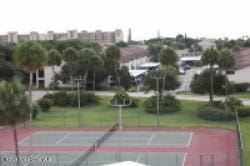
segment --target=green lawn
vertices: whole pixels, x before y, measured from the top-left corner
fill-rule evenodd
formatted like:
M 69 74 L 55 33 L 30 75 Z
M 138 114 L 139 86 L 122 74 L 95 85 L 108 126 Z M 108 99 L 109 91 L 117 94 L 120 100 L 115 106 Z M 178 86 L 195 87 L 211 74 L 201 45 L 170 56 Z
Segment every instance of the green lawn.
M 49 112 L 45 113 L 40 112 L 36 120 L 33 121 L 33 125 L 38 128 L 47 127 L 106 127 L 110 126 L 116 122 L 118 118 L 118 109 L 110 106 L 109 102 L 111 98 L 109 97 L 102 97 L 100 103 L 101 104 L 81 108 L 80 111 L 76 108 L 70 107 L 53 107 Z M 182 107 L 182 111 L 177 112 L 169 114 L 164 114 L 160 116 L 160 126 L 167 127 L 217 127 L 224 128 L 235 129 L 235 122 L 213 122 L 209 121 L 201 120 L 197 117 L 197 108 L 205 104 L 204 102 L 192 101 L 181 101 Z M 152 114 L 145 113 L 143 110 L 143 106 L 142 104 L 144 99 L 140 99 L 140 103 L 138 108 L 123 108 L 123 125 L 128 126 L 157 126 L 157 116 Z M 240 121 L 242 134 L 244 141 L 244 148 L 250 150 L 250 118 L 242 118 Z M 249 157 L 245 157 L 246 165 L 250 165 Z M 244 155 L 246 156 L 250 156 L 250 151 Z
M 243 92 L 239 93 L 235 93 L 230 95 L 230 97 L 241 98 L 246 99 L 250 99 L 250 92 Z
M 228 95 L 231 97 L 239 98 L 244 99 L 250 99 L 250 92 L 243 92 L 239 93 L 235 93 Z M 194 95 L 203 96 L 207 95 L 207 96 L 210 94 L 197 94 L 189 91 L 187 92 L 178 92 L 178 94 L 183 95 L 191 95 L 196 96 Z

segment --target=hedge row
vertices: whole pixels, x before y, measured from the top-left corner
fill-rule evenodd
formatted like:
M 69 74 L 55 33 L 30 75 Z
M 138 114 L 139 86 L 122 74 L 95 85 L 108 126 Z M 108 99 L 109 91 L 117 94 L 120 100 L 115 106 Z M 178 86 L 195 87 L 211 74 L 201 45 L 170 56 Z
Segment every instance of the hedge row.
M 49 100 L 51 103 L 51 105 L 58 106 L 63 106 L 61 107 L 68 106 L 78 106 L 78 97 L 77 93 L 68 92 L 64 91 L 62 91 L 52 94 L 46 94 L 43 98 L 43 100 Z M 99 99 L 100 98 L 93 93 L 85 92 L 81 92 L 80 95 L 80 102 L 81 106 L 84 106 L 98 103 Z

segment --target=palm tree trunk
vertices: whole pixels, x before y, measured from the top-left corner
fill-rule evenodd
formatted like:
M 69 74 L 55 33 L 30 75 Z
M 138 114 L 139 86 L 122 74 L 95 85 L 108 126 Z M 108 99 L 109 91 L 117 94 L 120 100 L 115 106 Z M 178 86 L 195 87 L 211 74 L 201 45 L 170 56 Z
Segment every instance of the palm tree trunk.
M 119 87 L 120 85 L 120 79 L 117 69 L 117 65 L 115 63 L 115 71 L 117 79 L 118 85 Z
M 213 82 L 213 69 L 211 65 L 210 68 L 210 84 L 211 82 L 210 89 L 210 105 L 213 101 L 213 89 L 214 91 Z
M 30 71 L 29 75 L 30 73 L 29 91 L 29 103 L 31 108 L 30 113 L 30 118 L 29 116 L 30 120 L 29 129 L 30 139 L 29 144 L 30 142 L 30 152 L 32 155 L 32 117 L 33 119 L 32 113 L 33 109 L 32 108 L 32 93 L 33 79 L 33 72 Z
M 56 85 L 55 74 L 56 76 L 55 69 L 55 65 L 52 66 L 53 74 L 53 88 L 55 94 Z
M 86 91 L 87 80 L 88 72 L 86 70 L 84 77 L 84 91 Z
M 225 89 L 226 97 L 226 101 L 228 98 L 228 83 L 226 69 L 225 72 Z
M 93 91 L 95 91 L 95 72 L 94 70 L 93 77 Z
M 17 134 L 16 125 L 14 122 L 13 128 L 14 142 L 15 146 L 15 150 L 16 162 L 16 166 L 20 166 L 20 161 L 19 152 L 18 141 Z

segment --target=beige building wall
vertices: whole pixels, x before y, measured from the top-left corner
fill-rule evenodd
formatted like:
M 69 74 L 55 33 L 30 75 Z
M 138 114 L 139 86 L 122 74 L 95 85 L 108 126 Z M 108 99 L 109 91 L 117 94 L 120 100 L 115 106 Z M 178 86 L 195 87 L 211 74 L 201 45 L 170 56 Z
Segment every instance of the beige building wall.
M 229 82 L 230 81 L 237 83 L 250 83 L 250 66 L 247 67 L 243 68 L 235 71 L 235 73 L 233 75 L 229 74 L 228 75 Z

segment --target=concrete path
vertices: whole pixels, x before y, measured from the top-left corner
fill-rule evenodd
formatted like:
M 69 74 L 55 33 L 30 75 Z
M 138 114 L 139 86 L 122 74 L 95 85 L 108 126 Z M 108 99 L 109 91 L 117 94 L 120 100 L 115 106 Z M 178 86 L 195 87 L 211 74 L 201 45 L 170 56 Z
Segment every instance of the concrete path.
M 178 95 L 177 93 L 176 97 L 181 100 L 185 100 L 202 101 L 209 101 L 209 96 L 201 95 Z M 33 90 L 33 95 L 32 100 L 35 101 L 41 98 L 46 94 L 49 93 L 53 93 L 53 91 L 45 90 L 35 90 L 34 92 Z M 147 93 L 143 92 L 129 92 L 128 94 L 133 97 L 146 97 L 144 98 L 150 97 L 156 94 L 152 91 Z M 96 91 L 95 94 L 99 96 L 114 96 L 115 92 L 107 91 Z M 244 105 L 250 105 L 250 99 L 241 99 Z M 215 100 L 223 100 L 226 98 L 222 97 L 215 96 Z

